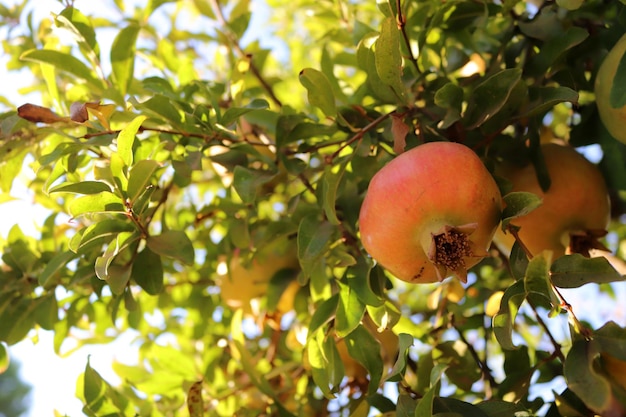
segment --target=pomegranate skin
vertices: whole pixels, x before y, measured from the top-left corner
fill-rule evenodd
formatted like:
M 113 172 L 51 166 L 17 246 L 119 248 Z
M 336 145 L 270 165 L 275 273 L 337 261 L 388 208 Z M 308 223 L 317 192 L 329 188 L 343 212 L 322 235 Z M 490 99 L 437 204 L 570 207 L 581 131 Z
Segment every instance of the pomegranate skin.
M 399 279 L 413 283 L 437 282 L 455 273 L 464 282 L 467 269 L 478 263 L 485 255 L 499 222 L 501 213 L 501 196 L 495 181 L 478 156 L 469 148 L 461 144 L 446 142 L 431 142 L 416 147 L 396 157 L 373 176 L 362 205 L 359 220 L 361 240 L 366 251 L 380 264 Z M 453 251 L 450 262 L 440 262 L 441 254 L 436 251 L 449 248 L 448 237 L 455 239 L 459 236 L 464 237 Z M 443 236 L 443 241 L 436 239 Z
M 534 166 L 529 164 L 521 168 L 503 167 L 498 170 L 502 176 L 510 180 L 513 186 L 512 191 L 532 192 L 542 198 L 542 205 L 526 215 L 512 220 L 511 224 L 520 227 L 518 234 L 521 241 L 531 255 L 536 255 L 545 250 L 551 250 L 554 259 L 571 252 L 581 253 L 587 255 L 590 248 L 598 248 L 597 238 L 603 235 L 610 221 L 610 202 L 604 178 L 598 168 L 572 147 L 555 143 L 543 144 L 541 148 L 552 186 L 544 193 L 537 180 Z M 515 238 L 509 233 L 505 234 L 499 229 L 494 238 L 495 245 L 506 255 L 510 254 Z

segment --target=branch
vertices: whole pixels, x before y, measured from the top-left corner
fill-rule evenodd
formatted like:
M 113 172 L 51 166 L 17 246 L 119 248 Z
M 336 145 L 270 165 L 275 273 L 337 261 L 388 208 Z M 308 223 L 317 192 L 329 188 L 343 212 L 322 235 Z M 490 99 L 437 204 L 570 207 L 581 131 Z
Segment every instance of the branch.
M 397 16 L 396 21 L 398 28 L 402 34 L 403 39 L 408 51 L 408 58 L 415 68 L 416 71 L 419 75 L 421 72 L 417 60 L 413 54 L 408 35 L 405 30 L 406 24 L 406 19 L 402 13 L 401 0 L 396 0 Z
M 240 45 L 240 41 L 232 31 L 228 27 L 228 23 L 217 0 L 209 0 L 211 7 L 214 12 L 219 23 L 224 29 L 227 37 L 230 42 L 233 49 L 239 56 L 239 58 L 243 58 L 249 60 L 250 70 L 260 83 L 271 99 L 278 107 L 282 107 L 282 102 L 278 99 L 269 83 L 264 78 L 257 67 L 252 60 L 252 56 L 244 51 Z
M 333 153 L 326 158 L 326 163 L 331 164 L 336 157 L 348 146 L 357 141 L 361 139 L 366 133 L 375 128 L 381 123 L 390 117 L 396 110 L 382 115 L 361 129 L 341 146 L 340 146 L 338 150 Z

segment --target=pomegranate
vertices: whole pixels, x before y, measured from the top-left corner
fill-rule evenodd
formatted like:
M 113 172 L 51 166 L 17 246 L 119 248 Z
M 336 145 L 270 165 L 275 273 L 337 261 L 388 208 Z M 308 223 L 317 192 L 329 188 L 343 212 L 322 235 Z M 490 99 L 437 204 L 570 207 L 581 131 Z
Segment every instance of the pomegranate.
M 455 275 L 465 283 L 467 278 L 467 269 L 475 265 L 484 257 L 500 220 L 501 208 L 501 195 L 493 178 L 474 151 L 464 145 L 448 142 L 431 142 L 416 147 L 396 157 L 373 176 L 361 208 L 359 220 L 361 239 L 365 250 L 379 263 L 399 279 L 413 283 L 424 283 L 440 281 L 451 275 Z
M 542 198 L 542 205 L 526 215 L 513 220 L 511 224 L 520 227 L 518 234 L 519 238 L 530 254 L 535 255 L 545 250 L 553 251 L 553 260 L 567 253 L 580 253 L 587 256 L 590 248 L 604 248 L 596 240 L 605 234 L 610 218 L 610 202 L 604 179 L 598 168 L 572 147 L 555 143 L 541 145 L 542 152 L 551 182 L 550 188 L 544 193 L 538 182 L 534 166 L 530 164 L 522 167 L 504 166 L 499 168 L 500 173 L 512 182 L 513 187 L 512 191 L 522 191 L 534 193 Z M 513 236 L 509 233 L 505 234 L 499 230 L 496 234 L 494 242 L 505 254 L 509 254 L 514 242 Z

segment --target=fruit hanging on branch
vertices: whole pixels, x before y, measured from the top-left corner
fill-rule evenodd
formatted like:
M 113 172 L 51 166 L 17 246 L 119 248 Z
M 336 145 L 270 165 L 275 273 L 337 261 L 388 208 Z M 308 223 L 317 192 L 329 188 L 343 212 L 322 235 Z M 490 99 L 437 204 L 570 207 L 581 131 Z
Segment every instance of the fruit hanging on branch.
M 474 266 L 484 257 L 500 220 L 501 208 L 501 195 L 493 178 L 474 151 L 464 145 L 448 142 L 431 142 L 416 147 L 398 156 L 381 169 L 372 179 L 362 206 L 359 219 L 361 238 L 365 250 L 379 263 L 399 279 L 413 283 L 424 283 L 440 281 L 451 275 L 456 275 L 461 281 L 466 282 L 468 268 Z
M 596 101 L 600 117 L 605 127 L 613 137 L 626 144 L 626 130 L 624 126 L 626 123 L 626 105 L 623 98 L 612 97 L 612 90 L 617 75 L 618 67 L 626 51 L 626 35 L 624 35 L 609 52 L 602 62 L 597 74 L 595 84 L 595 89 Z
M 541 149 L 550 180 L 550 188 L 544 192 L 539 183 L 534 165 L 530 163 L 521 167 L 509 165 L 500 167 L 499 172 L 512 183 L 512 191 L 530 192 L 542 198 L 542 205 L 525 215 L 512 220 L 511 224 L 519 228 L 518 235 L 519 239 L 531 255 L 535 255 L 545 250 L 552 250 L 553 260 L 567 253 L 579 253 L 589 257 L 589 249 L 604 249 L 597 239 L 604 236 L 610 219 L 610 203 L 607 188 L 603 177 L 598 168 L 570 146 L 551 143 L 542 145 Z M 510 254 L 514 241 L 513 235 L 498 230 L 494 239 L 495 244 L 506 254 Z

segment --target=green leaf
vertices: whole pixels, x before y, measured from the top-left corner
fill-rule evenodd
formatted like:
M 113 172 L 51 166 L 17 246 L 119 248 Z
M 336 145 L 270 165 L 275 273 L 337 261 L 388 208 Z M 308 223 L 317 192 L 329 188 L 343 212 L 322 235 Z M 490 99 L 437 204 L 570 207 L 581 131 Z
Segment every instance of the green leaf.
M 517 117 L 528 117 L 541 114 L 553 108 L 556 104 L 566 102 L 578 105 L 579 93 L 567 87 L 560 86 L 558 87 L 530 87 L 528 90 L 529 102 L 524 109 L 525 111 Z
M 439 107 L 446 109 L 446 113 L 440 127 L 441 129 L 445 129 L 451 126 L 455 122 L 461 119 L 461 113 L 463 102 L 463 95 L 464 97 L 463 89 L 457 85 L 449 82 L 435 92 L 434 100 L 435 104 Z
M 186 234 L 182 231 L 168 230 L 157 236 L 149 236 L 146 241 L 148 247 L 154 252 L 160 255 L 173 258 L 181 262 L 186 265 L 191 265 L 194 263 L 195 253 L 192 243 Z
M 310 68 L 305 68 L 300 72 L 299 77 L 300 82 L 307 90 L 307 95 L 309 103 L 313 106 L 317 107 L 328 117 L 333 117 L 337 114 L 337 110 L 332 85 L 324 73 L 318 70 Z
M 100 94 L 104 88 L 104 84 L 102 80 L 96 78 L 91 70 L 81 61 L 69 54 L 52 50 L 30 50 L 21 55 L 20 59 L 35 62 L 52 65 L 58 70 L 65 72 L 86 81 L 89 86 L 94 90 L 93 93 Z
M 568 10 L 574 10 L 579 9 L 582 5 L 584 1 L 585 0 L 556 0 L 557 5 L 564 8 Z
M 248 104 L 244 107 L 230 107 L 221 115 L 221 119 L 218 120 L 220 124 L 224 126 L 228 126 L 235 122 L 239 118 L 244 115 L 251 112 L 255 111 L 269 108 L 269 104 L 266 100 L 262 99 L 254 99 Z
M 44 288 L 50 288 L 57 284 L 57 283 L 53 281 L 56 277 L 57 272 L 61 271 L 75 256 L 76 258 L 76 253 L 69 251 L 64 251 L 56 254 L 52 259 L 48 261 L 45 267 L 38 277 L 38 281 L 40 285 Z
M 515 68 L 502 70 L 489 77 L 476 87 L 470 96 L 468 106 L 464 115 L 464 122 L 468 130 L 474 129 L 479 126 L 492 117 L 502 108 L 507 101 L 511 92 L 521 77 L 522 73 L 521 69 Z
M 111 187 L 107 184 L 103 182 L 99 181 L 84 181 L 76 183 L 63 183 L 53 187 L 47 193 L 61 192 L 65 192 L 90 195 L 93 194 L 97 194 L 103 192 L 112 192 Z
M 309 327 L 308 336 L 310 337 L 316 334 L 317 330 L 334 318 L 335 313 L 337 309 L 339 298 L 339 294 L 334 294 L 333 296 L 321 302 L 317 307 L 314 312 L 310 322 Z
M 328 244 L 333 233 L 333 228 L 331 224 L 327 222 L 320 222 L 315 214 L 303 218 L 299 225 L 297 238 L 298 248 L 298 258 L 305 277 L 309 277 L 322 256 L 326 252 Z
M 409 352 L 409 348 L 414 344 L 414 337 L 406 333 L 402 333 L 398 335 L 399 337 L 399 348 L 398 350 L 399 354 L 397 359 L 394 365 L 389 374 L 384 380 L 392 382 L 397 382 L 401 380 L 404 376 L 407 364 L 407 357 Z
M 614 108 L 620 108 L 626 106 L 626 53 L 621 56 L 619 61 L 613 81 L 611 86 L 609 98 L 610 102 L 610 106 Z
M 152 177 L 155 172 L 160 166 L 159 162 L 152 160 L 140 160 L 132 167 L 129 173 L 127 192 L 128 197 L 132 203 L 143 193 L 145 192 L 147 186 L 151 183 Z
M 517 347 L 513 342 L 512 337 L 514 322 L 520 307 L 526 296 L 524 285 L 524 280 L 516 281 L 516 282 L 507 289 L 502 297 L 500 309 L 498 313 L 493 319 L 493 324 L 494 334 L 499 344 L 505 349 L 516 349 Z
M 361 302 L 356 293 L 348 285 L 338 282 L 340 290 L 339 293 L 339 302 L 337 307 L 335 323 L 335 329 L 339 337 L 344 337 L 351 333 L 360 323 L 365 311 L 365 305 Z
M 59 319 L 59 306 L 56 298 L 53 292 L 51 292 L 36 299 L 36 307 L 33 315 L 38 325 L 45 330 L 54 330 L 55 325 Z
M 389 17 L 382 21 L 380 34 L 375 43 L 374 50 L 376 71 L 382 82 L 391 87 L 402 103 L 406 96 L 406 89 L 402 80 L 403 71 L 402 68 L 402 57 L 400 49 L 400 36 L 396 20 L 394 17 Z
M 71 250 L 78 253 L 79 251 L 83 252 L 90 249 L 95 246 L 104 244 L 110 241 L 121 232 L 129 232 L 135 229 L 132 224 L 118 219 L 104 219 L 94 224 L 93 224 L 82 230 L 81 234 L 77 235 L 77 239 L 72 239 L 70 246 Z
M 336 203 L 339 185 L 346 170 L 349 160 L 346 160 L 341 163 L 334 165 L 327 165 L 324 170 L 324 174 L 322 178 L 321 185 L 322 195 L 321 200 L 324 211 L 329 222 L 334 225 L 340 224 L 336 211 Z
M 253 204 L 256 199 L 258 191 L 262 185 L 268 182 L 276 175 L 267 171 L 253 170 L 240 166 L 236 166 L 234 170 L 233 183 L 233 187 L 241 199 L 246 204 Z
M 623 340 L 626 340 L 626 330 L 613 321 L 609 321 L 600 328 L 594 332 L 593 336 L 594 340 L 598 342 L 601 348 L 601 353 L 607 353 L 619 360 L 626 361 L 626 345 Z
M 364 326 L 357 326 L 351 333 L 346 336 L 344 340 L 349 354 L 353 358 L 358 362 L 365 367 L 369 374 L 370 378 L 368 389 L 368 394 L 372 396 L 378 389 L 382 378 L 383 368 L 383 363 L 381 355 L 381 348 L 380 344 L 372 334 Z
M 112 68 L 112 74 L 115 85 L 122 96 L 125 96 L 133 80 L 136 51 L 136 44 L 140 28 L 137 24 L 134 23 L 121 30 L 115 38 L 111 47 L 110 57 Z
M 8 368 L 10 363 L 10 357 L 8 353 L 8 351 L 5 344 L 4 343 L 0 343 L 0 374 L 4 373 Z
M 600 374 L 596 370 L 594 363 L 600 354 L 598 342 L 593 340 L 589 341 L 585 340 L 575 340 L 566 358 L 564 365 L 563 374 L 567 382 L 568 386 L 590 409 L 602 414 L 602 412 L 609 409 L 611 405 L 612 395 L 610 382 Z
M 158 118 L 162 118 L 166 121 L 172 123 L 173 126 L 178 127 L 182 125 L 182 118 L 177 108 L 172 104 L 171 99 L 159 94 L 157 94 L 144 102 L 140 103 L 135 103 L 138 109 L 152 114 Z
M 56 24 L 69 30 L 78 38 L 79 45 L 89 51 L 92 51 L 97 57 L 100 53 L 95 31 L 88 17 L 84 15 L 77 9 L 73 7 L 67 7 L 55 19 Z
M 435 396 L 438 392 L 440 388 L 440 380 L 441 376 L 439 376 L 435 383 L 428 389 L 424 395 L 419 401 L 415 410 L 414 417 L 433 417 L 433 405 Z
M 551 252 L 545 251 L 533 257 L 529 262 L 524 280 L 524 287 L 527 294 L 535 293 L 545 297 L 549 300 L 551 300 L 553 296 L 549 283 L 549 271 L 552 257 Z
M 535 194 L 527 192 L 511 192 L 504 196 L 503 198 L 505 205 L 502 215 L 502 229 L 505 230 L 508 225 L 513 219 L 524 216 L 528 214 L 541 205 L 543 200 Z
M 509 417 L 513 416 L 526 417 L 531 417 L 529 410 L 525 409 L 522 405 L 505 401 L 494 399 L 489 399 L 491 400 L 481 402 L 476 404 L 476 407 L 483 411 L 488 417 Z
M 565 54 L 569 50 L 582 43 L 589 35 L 587 30 L 578 26 L 572 26 L 564 30 L 559 31 L 552 37 L 545 42 L 540 51 L 532 60 L 527 67 L 528 75 L 544 77 L 551 75 L 551 72 L 559 68 L 556 64 Z
M 552 283 L 556 286 L 562 288 L 576 288 L 588 283 L 595 283 L 599 284 L 619 281 L 623 281 L 625 277 L 620 275 L 611 265 L 605 257 L 587 258 L 579 254 L 573 254 L 560 257 L 554 261 L 551 267 L 550 272 Z
M 103 403 L 107 387 L 105 382 L 97 371 L 95 371 L 90 365 L 89 357 L 85 369 L 83 376 L 83 396 L 87 407 L 92 410 L 98 410 Z
M 436 397 L 433 402 L 433 415 L 443 417 L 491 417 L 484 413 L 481 409 L 470 403 L 453 398 Z
M 312 370 L 312 376 L 315 383 L 325 397 L 331 399 L 335 397 L 333 392 L 336 386 L 338 386 L 345 374 L 344 366 L 333 338 L 326 337 L 324 332 L 321 328 L 310 338 L 307 344 L 307 348 L 308 360 Z
M 347 268 L 345 276 L 347 285 L 350 287 L 364 304 L 370 306 L 381 306 L 385 304 L 385 299 L 374 292 L 371 285 L 371 276 L 370 278 L 371 269 L 363 257 L 359 257 L 356 264 Z
M 71 201 L 69 205 L 69 209 L 70 215 L 74 218 L 87 213 L 121 213 L 125 212 L 124 203 L 120 197 L 110 192 L 105 191 L 97 194 L 83 196 Z
M 142 124 L 148 117 L 144 115 L 139 115 L 133 119 L 130 123 L 123 128 L 118 135 L 117 140 L 117 152 L 120 156 L 126 167 L 132 166 L 133 160 L 133 144 L 136 136 Z

